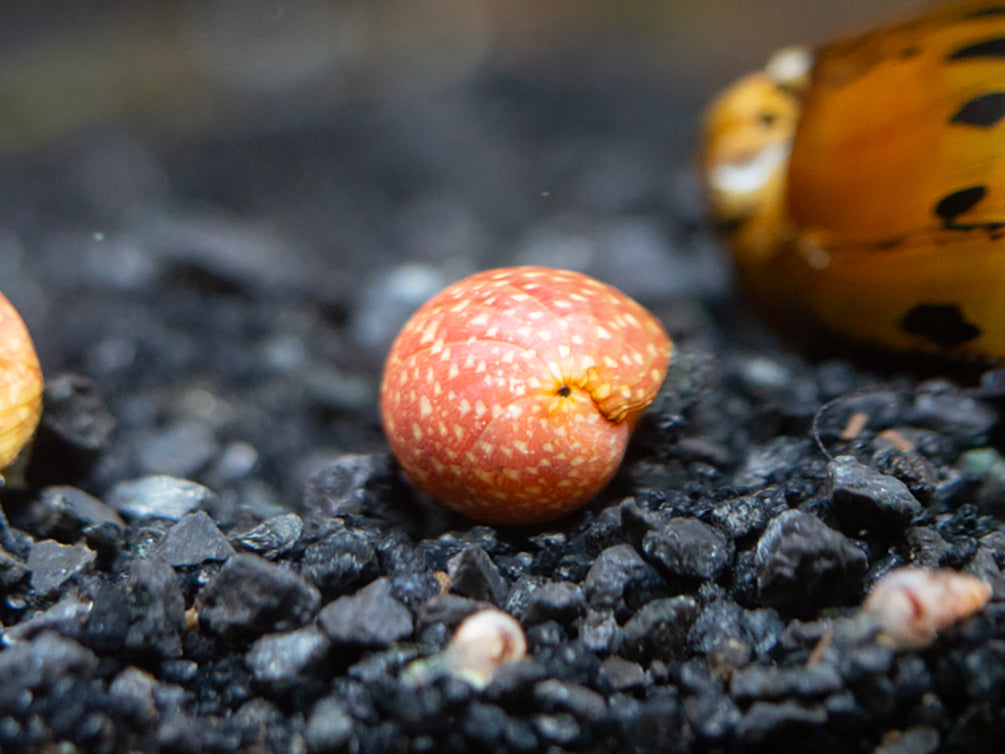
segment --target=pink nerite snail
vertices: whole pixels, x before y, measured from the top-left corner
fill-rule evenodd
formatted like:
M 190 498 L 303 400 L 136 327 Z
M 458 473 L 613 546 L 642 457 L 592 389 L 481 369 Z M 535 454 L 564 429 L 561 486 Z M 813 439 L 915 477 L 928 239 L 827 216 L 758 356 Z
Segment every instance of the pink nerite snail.
M 381 389 L 381 410 L 385 431 L 392 449 L 411 481 L 439 502 L 478 521 L 502 524 L 524 524 L 552 520 L 586 503 L 608 483 L 619 466 L 636 419 L 657 394 L 671 357 L 672 343 L 656 318 L 639 304 L 612 287 L 576 272 L 538 267 L 517 267 L 484 271 L 452 285 L 425 303 L 400 332 L 387 358 Z
M 39 420 L 42 404 L 43 377 L 33 344 L 23 321 L 8 300 L 0 292 L 0 480 L 3 470 L 13 462 L 31 438 Z

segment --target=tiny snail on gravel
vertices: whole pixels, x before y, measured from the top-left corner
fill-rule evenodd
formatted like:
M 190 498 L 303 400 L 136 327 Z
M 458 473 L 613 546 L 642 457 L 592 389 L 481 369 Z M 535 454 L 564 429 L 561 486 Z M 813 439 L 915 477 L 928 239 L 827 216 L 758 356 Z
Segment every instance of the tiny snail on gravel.
M 17 312 L 4 295 L 0 292 L 0 486 L 2 486 L 4 470 L 11 466 L 32 437 L 40 417 L 42 404 L 43 377 L 30 335 Z
M 596 496 L 617 471 L 637 418 L 656 396 L 669 364 L 673 344 L 656 318 L 641 305 L 614 288 L 577 272 L 530 266 L 486 270 L 454 284 L 427 301 L 404 326 L 389 352 L 381 387 L 381 415 L 390 446 L 409 478 L 436 501 L 479 522 L 518 525 L 550 521 L 572 511 Z
M 448 646 L 441 652 L 427 658 L 414 660 L 405 670 L 401 678 L 406 684 L 418 686 L 431 684 L 435 679 L 448 676 L 460 679 L 476 689 L 483 689 L 491 683 L 497 672 L 503 665 L 523 660 L 527 653 L 526 637 L 518 621 L 507 613 L 495 608 L 487 608 L 468 615 L 458 626 Z
M 938 632 L 979 612 L 992 596 L 992 588 L 988 583 L 972 575 L 948 569 L 935 569 L 904 567 L 887 572 L 874 586 L 862 606 L 863 613 L 874 622 L 898 649 L 925 648 L 933 643 Z
M 518 621 L 507 613 L 496 609 L 485 609 L 468 616 L 459 625 L 445 653 L 444 662 L 454 674 L 464 679 L 477 688 L 483 688 L 489 684 L 498 668 L 508 662 L 518 662 L 526 656 L 527 648 L 526 637 Z

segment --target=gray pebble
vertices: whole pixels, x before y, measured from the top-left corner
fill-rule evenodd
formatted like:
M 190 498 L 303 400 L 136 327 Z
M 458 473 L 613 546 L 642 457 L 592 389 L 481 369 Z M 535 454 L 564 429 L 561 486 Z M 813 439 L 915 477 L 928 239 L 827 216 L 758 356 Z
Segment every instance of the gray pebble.
M 36 593 L 45 596 L 55 594 L 69 581 L 92 568 L 96 556 L 95 552 L 82 545 L 64 545 L 52 540 L 43 540 L 32 544 L 27 561 L 27 569 L 31 574 L 31 584 Z
M 846 529 L 856 532 L 860 530 L 888 534 L 901 532 L 922 510 L 922 506 L 904 483 L 894 477 L 883 474 L 849 456 L 838 456 L 828 466 L 828 475 L 831 488 L 831 500 L 835 513 Z
M 413 619 L 408 609 L 391 595 L 391 582 L 386 578 L 380 578 L 358 591 L 355 595 L 342 597 L 324 607 L 318 617 L 319 625 L 334 643 L 371 647 L 385 647 L 412 634 L 413 628 Z
M 601 678 L 617 691 L 631 691 L 644 689 L 646 683 L 646 673 L 640 664 L 625 659 L 617 655 L 611 655 L 602 661 L 599 672 Z
M 549 581 L 542 584 L 530 594 L 526 607 L 520 619 L 524 625 L 533 625 L 553 620 L 561 624 L 569 624 L 583 613 L 585 608 L 585 600 L 582 590 L 578 584 L 564 581 Z
M 644 661 L 651 657 L 670 658 L 682 657 L 685 651 L 688 633 L 699 612 L 699 606 L 696 600 L 687 594 L 671 598 L 662 598 L 653 600 L 636 612 L 624 626 L 624 640 L 622 653 L 630 658 Z
M 926 504 L 931 500 L 940 482 L 939 471 L 931 461 L 916 450 L 906 451 L 891 447 L 880 447 L 873 455 L 873 467 L 881 473 L 895 477 L 904 483 L 919 502 Z M 880 446 L 878 439 L 873 441 L 875 446 Z
M 552 678 L 535 683 L 533 691 L 533 698 L 536 705 L 545 712 L 564 711 L 570 712 L 580 719 L 587 720 L 595 720 L 604 716 L 607 711 L 607 704 L 603 696 L 597 692 L 579 684 Z
M 976 502 L 982 511 L 992 515 L 1000 516 L 1005 515 L 1005 459 L 994 448 L 981 448 L 967 451 L 961 458 L 964 479 L 979 481 L 976 497 Z
M 326 598 L 349 593 L 376 578 L 379 573 L 378 555 L 366 533 L 338 523 L 332 532 L 305 548 L 301 570 L 302 575 L 313 583 Z
M 986 403 L 964 395 L 948 382 L 933 382 L 926 385 L 931 390 L 917 394 L 910 412 L 911 423 L 930 428 L 950 437 L 967 446 L 974 447 L 986 443 L 992 430 L 998 422 L 998 413 Z
M 163 475 L 154 475 L 116 484 L 109 494 L 108 503 L 121 514 L 139 519 L 150 518 L 159 518 L 177 521 L 185 515 L 215 498 L 215 494 L 207 488 L 189 480 Z
M 155 548 L 155 552 L 169 564 L 176 567 L 195 566 L 208 561 L 224 561 L 234 553 L 233 549 L 211 518 L 203 511 L 196 511 L 186 515 L 171 527 Z
M 287 633 L 266 635 L 255 641 L 246 655 L 245 660 L 257 682 L 267 684 L 275 688 L 287 688 L 297 683 L 301 675 L 308 675 L 323 662 L 330 646 L 330 641 L 317 626 L 312 625 Z
M 919 567 L 938 568 L 953 547 L 948 543 L 933 526 L 912 526 L 905 531 L 905 540 L 910 548 L 912 559 L 912 564 Z
M 32 692 L 45 693 L 63 685 L 66 689 L 78 679 L 90 676 L 97 668 L 99 661 L 94 653 L 72 640 L 51 632 L 45 632 L 29 642 L 18 642 L 0 652 L 0 678 L 4 679 L 0 686 L 0 708 L 8 713 L 23 708 L 32 701 Z
M 761 493 L 757 495 L 747 495 L 730 499 L 717 504 L 708 512 L 708 520 L 735 540 L 746 536 L 753 532 L 763 529 L 773 515 L 771 503 L 766 494 Z
M 495 564 L 483 548 L 476 546 L 469 546 L 448 560 L 447 568 L 451 581 L 451 592 L 478 600 L 487 601 L 497 606 L 505 604 L 508 588 Z
M 181 639 L 186 628 L 185 621 L 185 601 L 173 569 L 157 556 L 133 560 L 127 581 L 128 591 L 129 623 L 125 638 L 125 647 L 133 652 L 167 658 L 176 658 L 182 655 Z
M 587 600 L 593 608 L 615 607 L 629 589 L 661 583 L 662 580 L 654 568 L 643 560 L 636 550 L 629 544 L 622 543 L 606 548 L 596 557 L 583 582 L 583 587 Z
M 773 703 L 757 701 L 742 716 L 736 723 L 736 735 L 747 744 L 759 744 L 769 738 L 783 740 L 782 736 L 787 736 L 787 740 L 793 740 L 799 730 L 809 726 L 818 726 L 824 724 L 828 717 L 827 711 L 821 706 L 808 706 L 796 701 L 788 700 L 780 703 Z
M 303 532 L 304 526 L 302 518 L 294 513 L 289 513 L 272 517 L 259 525 L 248 531 L 233 537 L 231 541 L 234 545 L 259 554 L 270 559 L 279 556 L 291 549 L 297 543 Z
M 533 717 L 533 723 L 536 730 L 541 737 L 547 741 L 562 746 L 569 746 L 575 743 L 581 734 L 581 728 L 575 717 L 567 713 L 559 713 L 555 714 L 538 714 Z
M 109 446 L 116 426 L 116 420 L 94 382 L 89 377 L 73 374 L 58 374 L 46 378 L 43 401 L 45 408 L 36 438 L 33 454 L 39 459 L 48 459 L 50 468 L 41 472 L 40 484 L 56 484 L 77 479 L 87 473 Z
M 308 751 L 312 754 L 324 754 L 348 750 L 353 731 L 353 721 L 339 700 L 333 697 L 325 697 L 316 703 L 307 721 L 305 736 Z
M 320 518 L 366 513 L 376 491 L 380 485 L 387 484 L 392 475 L 390 457 L 385 454 L 343 454 L 311 477 L 304 498 L 305 509 Z
M 74 636 L 87 621 L 93 606 L 91 600 L 82 600 L 73 595 L 65 595 L 54 605 L 45 610 L 2 631 L 2 645 L 8 645 L 16 641 L 27 641 L 46 631 L 52 630 L 64 635 Z
M 618 624 L 612 609 L 605 610 L 589 610 L 579 623 L 579 639 L 583 646 L 591 651 L 600 652 L 609 652 L 617 650 L 621 643 L 623 635 L 623 630 Z
M 867 565 L 866 554 L 841 533 L 829 527 L 813 515 L 796 510 L 788 510 L 772 520 L 758 542 L 755 553 L 758 592 L 763 604 L 784 608 L 797 614 L 809 614 L 823 606 L 849 604 L 859 598 Z
M 688 648 L 697 655 L 710 655 L 714 653 L 731 656 L 752 650 L 762 656 L 776 645 L 784 629 L 784 624 L 774 609 L 745 610 L 730 598 L 721 598 L 705 603 L 694 621 L 688 636 Z
M 676 517 L 665 520 L 659 528 L 650 531 L 644 536 L 642 544 L 643 554 L 672 579 L 705 580 L 714 578 L 727 568 L 733 559 L 734 549 L 731 543 L 718 531 L 694 518 Z
M 286 568 L 272 564 L 254 555 L 236 554 L 229 558 L 214 579 L 199 594 L 195 602 L 201 618 L 213 633 L 227 637 L 250 637 L 296 629 L 313 619 L 317 612 L 320 601 L 319 591 L 301 576 Z
M 781 482 L 790 470 L 798 468 L 804 458 L 812 452 L 811 442 L 806 439 L 795 439 L 782 435 L 762 446 L 752 449 L 745 462 L 735 475 L 733 487 L 742 493 L 755 490 L 770 482 Z
M 75 487 L 69 486 L 52 486 L 42 490 L 37 505 L 32 507 L 33 531 L 42 536 L 57 538 L 63 541 L 69 541 L 77 537 L 85 528 L 105 524 L 109 524 L 121 530 L 125 527 L 125 523 L 115 510 L 98 499 Z
M 109 698 L 133 717 L 150 722 L 156 718 L 157 712 L 153 691 L 158 681 L 153 676 L 130 665 L 115 677 L 109 686 Z

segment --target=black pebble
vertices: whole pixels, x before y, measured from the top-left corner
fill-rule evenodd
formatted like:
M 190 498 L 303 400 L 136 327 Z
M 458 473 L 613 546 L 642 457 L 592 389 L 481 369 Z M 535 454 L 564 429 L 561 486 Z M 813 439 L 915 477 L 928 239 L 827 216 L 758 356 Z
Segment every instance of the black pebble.
M 107 449 L 116 427 L 116 421 L 98 388 L 90 378 L 77 374 L 63 374 L 50 377 L 46 380 L 43 398 L 44 412 L 35 439 L 28 474 L 29 482 L 34 486 L 74 483 L 85 475 Z
M 26 566 L 31 575 L 31 586 L 38 595 L 47 596 L 55 594 L 68 581 L 78 577 L 92 568 L 96 556 L 94 552 L 83 545 L 63 545 L 53 540 L 43 540 L 33 544 L 29 553 Z
M 200 591 L 196 604 L 200 621 L 213 633 L 227 639 L 252 638 L 268 633 L 285 631 L 298 628 L 314 618 L 319 608 L 320 595 L 317 589 L 302 577 L 285 567 L 271 564 L 257 556 L 237 554 L 229 558 L 211 582 Z
M 508 587 L 491 558 L 481 547 L 469 546 L 448 561 L 448 572 L 451 582 L 451 590 L 457 594 L 478 600 L 487 601 L 497 606 L 505 605 Z
M 321 674 L 325 667 L 324 662 L 330 647 L 330 641 L 314 624 L 294 631 L 263 636 L 254 642 L 245 656 L 246 661 L 256 681 L 281 691 L 290 689 L 315 674 Z
M 329 599 L 339 595 L 349 593 L 376 578 L 379 572 L 378 555 L 370 539 L 365 532 L 336 523 L 333 530 L 307 546 L 304 551 L 301 569 L 302 574 L 321 591 L 322 596 Z
M 383 647 L 412 635 L 414 626 L 412 614 L 408 609 L 392 596 L 390 583 L 385 577 L 374 581 L 353 595 L 341 597 L 325 606 L 318 617 L 318 624 L 333 643 L 364 647 Z
M 858 599 L 862 590 L 862 580 L 868 563 L 864 551 L 839 532 L 829 527 L 813 515 L 791 509 L 772 520 L 757 544 L 755 560 L 758 592 L 763 603 L 800 615 L 811 614 L 822 607 L 847 604 Z
M 184 516 L 168 530 L 166 534 L 160 541 L 154 551 L 170 565 L 175 567 L 199 565 L 207 561 L 224 561 L 234 554 L 234 550 L 210 517 L 204 511 L 196 511 Z
M 922 510 L 921 504 L 902 481 L 894 477 L 883 474 L 849 456 L 839 456 L 829 464 L 828 471 L 831 488 L 831 502 L 836 515 L 850 533 L 861 530 L 886 535 L 900 533 Z
M 642 544 L 643 554 L 669 578 L 675 581 L 697 582 L 715 578 L 730 565 L 734 554 L 732 543 L 712 527 L 694 518 L 672 517 L 645 535 Z

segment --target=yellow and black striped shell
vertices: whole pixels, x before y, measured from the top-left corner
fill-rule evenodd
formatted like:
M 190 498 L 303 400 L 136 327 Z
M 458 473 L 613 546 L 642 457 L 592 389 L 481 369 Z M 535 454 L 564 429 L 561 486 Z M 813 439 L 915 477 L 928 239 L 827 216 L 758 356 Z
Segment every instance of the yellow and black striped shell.
M 800 48 L 780 51 L 763 71 L 749 75 L 722 94 L 706 113 L 699 162 L 714 219 L 726 232 L 742 284 L 766 311 L 790 327 L 813 325 L 865 342 L 900 349 L 998 358 L 1005 355 L 1005 3 L 965 0 L 947 4 L 916 18 L 812 51 Z

